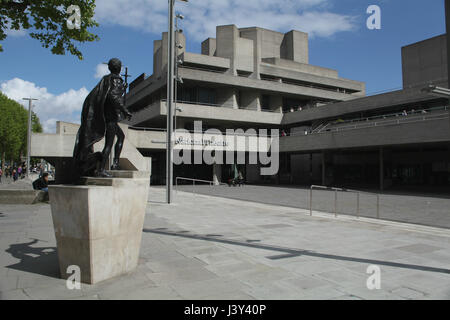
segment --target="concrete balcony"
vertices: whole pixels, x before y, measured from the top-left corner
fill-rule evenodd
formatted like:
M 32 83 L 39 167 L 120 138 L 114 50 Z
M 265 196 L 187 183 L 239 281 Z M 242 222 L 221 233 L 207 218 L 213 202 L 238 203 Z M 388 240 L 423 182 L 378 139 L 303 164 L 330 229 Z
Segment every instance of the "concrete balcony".
M 226 70 L 230 68 L 230 59 L 220 57 L 210 56 L 192 53 L 184 52 L 181 56 L 184 65 L 195 65 L 199 66 L 212 68 L 220 70 Z
M 331 132 L 326 131 L 321 133 L 304 135 L 302 134 L 280 138 L 280 152 L 311 152 L 324 150 L 343 149 L 366 147 L 391 146 L 400 145 L 450 142 L 450 129 L 449 112 L 438 116 L 416 117 L 418 118 L 408 121 L 402 119 L 377 122 L 373 123 L 369 126 L 360 125 L 346 130 L 342 128 Z
M 333 87 L 338 88 L 346 89 L 350 92 L 365 92 L 365 84 L 361 82 L 350 80 L 340 78 L 336 77 L 335 78 L 327 76 L 327 73 L 324 72 L 324 75 L 317 75 L 321 69 L 318 68 L 314 74 L 303 72 L 298 71 L 294 69 L 289 69 L 265 63 L 262 62 L 260 70 L 261 74 L 268 75 L 282 79 L 290 79 L 304 82 L 309 83 L 313 86 Z M 333 91 L 328 88 L 323 90 Z M 307 65 L 311 68 L 313 66 Z M 282 82 L 288 82 L 287 80 Z
M 273 81 L 269 81 L 240 76 L 235 76 L 219 72 L 207 71 L 199 69 L 189 68 L 184 67 L 179 69 L 179 74 L 183 79 L 201 82 L 217 84 L 251 90 L 256 90 L 268 92 L 272 92 L 278 94 L 299 95 L 310 98 L 314 98 L 323 100 L 344 101 L 357 98 L 355 96 L 335 91 L 314 88 L 295 84 L 281 83 Z
M 177 112 L 177 116 L 181 118 L 194 119 L 228 121 L 250 124 L 257 124 L 278 125 L 282 122 L 283 114 L 279 111 L 264 111 L 241 109 L 228 105 L 220 105 L 202 104 L 186 102 L 177 102 L 177 108 L 181 108 L 182 112 Z M 167 106 L 166 101 L 162 100 L 151 105 L 137 113 L 134 114 L 132 121 L 126 121 L 125 123 L 131 126 L 135 126 L 152 119 L 165 118 L 167 114 Z

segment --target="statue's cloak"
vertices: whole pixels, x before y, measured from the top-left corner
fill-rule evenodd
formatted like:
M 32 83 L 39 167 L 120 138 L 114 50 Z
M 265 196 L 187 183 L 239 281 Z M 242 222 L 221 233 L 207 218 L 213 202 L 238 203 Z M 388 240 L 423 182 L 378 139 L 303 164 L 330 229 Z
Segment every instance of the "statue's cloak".
M 110 80 L 111 74 L 103 77 L 101 81 L 96 86 L 89 94 L 86 98 L 83 105 L 81 117 L 81 125 L 77 134 L 75 145 L 73 153 L 73 158 L 76 164 L 80 167 L 84 167 L 87 161 L 89 161 L 88 157 L 93 154 L 93 148 L 94 144 L 100 141 L 104 137 L 106 125 L 105 122 L 104 107 L 106 98 L 111 88 L 111 82 Z

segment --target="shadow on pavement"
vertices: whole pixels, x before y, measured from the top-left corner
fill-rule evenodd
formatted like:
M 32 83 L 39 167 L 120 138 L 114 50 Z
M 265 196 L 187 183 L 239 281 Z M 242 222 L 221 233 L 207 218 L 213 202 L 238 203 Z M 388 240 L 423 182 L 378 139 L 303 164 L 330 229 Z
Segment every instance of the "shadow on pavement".
M 306 250 L 289 248 L 263 244 L 252 243 L 248 241 L 243 241 L 212 237 L 209 235 L 205 235 L 189 234 L 171 231 L 166 231 L 155 229 L 144 229 L 143 232 L 171 236 L 180 237 L 228 244 L 248 247 L 284 253 L 280 255 L 266 257 L 267 259 L 276 260 L 291 258 L 301 256 L 308 256 L 334 260 L 358 262 L 359 263 L 374 265 L 378 265 L 401 268 L 415 270 L 439 273 L 450 274 L 450 269 L 440 268 L 425 266 L 401 263 L 370 259 L 344 256 L 322 253 Z
M 7 268 L 21 271 L 28 272 L 50 277 L 59 278 L 59 266 L 56 248 L 54 247 L 31 247 L 40 241 L 38 239 L 34 239 L 30 242 L 17 244 L 13 244 L 5 251 L 15 258 L 20 260 L 20 262 L 6 267 Z

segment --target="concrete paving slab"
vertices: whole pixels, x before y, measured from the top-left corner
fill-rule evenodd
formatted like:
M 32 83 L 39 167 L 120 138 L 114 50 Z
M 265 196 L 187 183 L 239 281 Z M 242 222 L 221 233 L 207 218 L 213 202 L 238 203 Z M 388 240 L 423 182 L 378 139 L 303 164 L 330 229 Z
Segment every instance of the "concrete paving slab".
M 311 218 L 306 210 L 201 195 L 193 196 L 179 191 L 176 205 L 163 205 L 164 190 L 152 188 L 150 192 L 139 264 L 135 272 L 91 286 L 83 285 L 81 290 L 68 290 L 65 281 L 59 279 L 55 242 L 49 205 L 30 206 L 15 205 L 2 206 L 0 221 L 0 299 L 332 299 L 347 300 L 372 299 L 448 299 L 450 295 L 450 230 L 343 216 L 335 218 L 333 214 L 315 212 Z M 367 269 L 371 265 L 378 265 L 381 270 L 381 290 L 369 290 L 366 285 Z

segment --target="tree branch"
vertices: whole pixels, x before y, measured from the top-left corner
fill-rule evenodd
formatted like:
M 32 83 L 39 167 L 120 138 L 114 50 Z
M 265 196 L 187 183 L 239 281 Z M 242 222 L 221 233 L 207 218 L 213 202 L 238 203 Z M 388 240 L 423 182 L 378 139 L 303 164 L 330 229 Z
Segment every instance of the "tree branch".
M 29 5 L 30 5 L 29 0 L 24 0 L 20 2 L 16 2 L 11 0 L 4 0 L 6 1 L 1 1 L 0 6 L 0 8 L 5 9 L 15 9 L 22 12 L 26 10 Z

